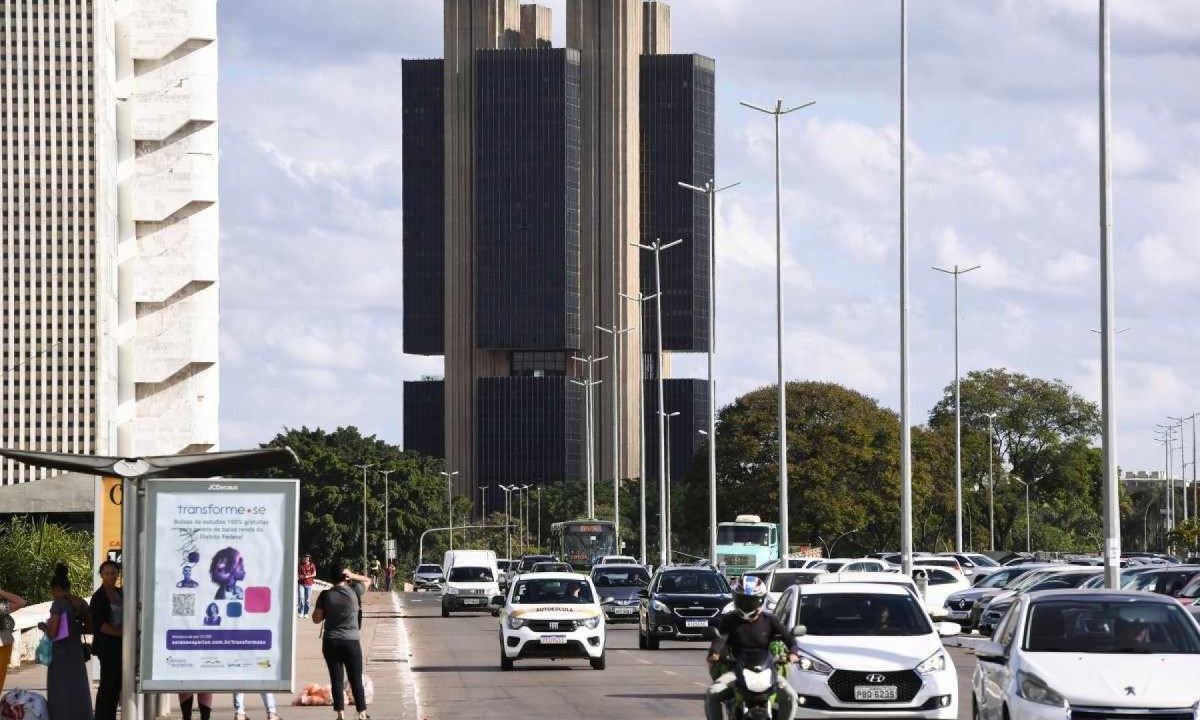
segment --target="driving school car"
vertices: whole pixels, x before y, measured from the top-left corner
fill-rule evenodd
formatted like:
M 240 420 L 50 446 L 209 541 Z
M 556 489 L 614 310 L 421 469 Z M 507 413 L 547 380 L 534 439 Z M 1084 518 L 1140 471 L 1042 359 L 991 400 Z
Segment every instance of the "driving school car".
M 500 662 L 502 670 L 513 670 L 515 660 L 586 658 L 593 669 L 604 670 L 606 663 L 605 647 L 606 639 L 605 618 L 594 586 L 588 577 L 573 573 L 527 573 L 518 577 L 512 584 L 507 597 L 497 596 L 492 601 L 497 606 L 503 606 L 500 612 Z

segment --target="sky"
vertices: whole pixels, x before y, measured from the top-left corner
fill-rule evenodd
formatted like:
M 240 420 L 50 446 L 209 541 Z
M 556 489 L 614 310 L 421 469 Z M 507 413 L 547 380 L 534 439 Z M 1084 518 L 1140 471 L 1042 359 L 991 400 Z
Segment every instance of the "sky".
M 223 448 L 254 447 L 286 427 L 354 425 L 391 442 L 402 442 L 402 382 L 442 373 L 441 359 L 404 355 L 402 341 L 400 60 L 442 56 L 442 3 L 435 0 L 241 0 L 220 3 L 221 420 Z M 1096 402 L 1100 390 L 1099 207 L 1097 4 L 1094 0 L 915 0 L 909 3 L 909 223 L 913 422 L 922 423 L 953 377 L 953 281 L 930 266 L 982 266 L 960 280 L 961 371 L 997 367 L 1065 382 Z M 837 381 L 899 409 L 899 1 L 893 0 L 678 0 L 671 2 L 673 51 L 702 53 L 717 59 L 717 182 L 743 184 L 721 195 L 718 208 L 716 372 L 720 405 L 776 379 L 773 135 L 770 120 L 737 104 L 817 103 L 782 120 L 786 377 Z M 1155 424 L 1200 410 L 1200 357 L 1190 344 L 1200 339 L 1200 243 L 1193 236 L 1200 220 L 1200 5 L 1194 0 L 1112 0 L 1112 168 L 1117 328 L 1116 402 L 1118 461 L 1124 469 L 1161 469 L 1164 448 L 1153 436 Z M 679 355 L 673 364 L 676 377 L 704 377 L 704 355 Z M 564 42 L 565 0 L 553 0 L 556 47 Z

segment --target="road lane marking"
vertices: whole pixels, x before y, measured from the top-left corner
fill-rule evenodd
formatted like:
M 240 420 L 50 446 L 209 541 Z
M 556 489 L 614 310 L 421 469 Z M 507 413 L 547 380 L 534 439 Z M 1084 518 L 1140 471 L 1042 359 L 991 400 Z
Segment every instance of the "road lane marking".
M 675 676 L 679 677 L 679 673 L 669 670 L 663 670 L 663 672 L 669 675 Z

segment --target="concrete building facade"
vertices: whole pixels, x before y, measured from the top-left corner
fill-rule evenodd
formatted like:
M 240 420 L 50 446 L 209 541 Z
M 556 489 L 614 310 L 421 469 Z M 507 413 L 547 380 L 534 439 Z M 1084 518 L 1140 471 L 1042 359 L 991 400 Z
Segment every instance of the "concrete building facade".
M 217 88 L 216 0 L 4 0 L 0 5 L 0 250 L 4 261 L 0 273 L 0 371 L 2 375 L 0 445 L 12 448 L 83 453 L 162 454 L 215 449 L 218 445 Z M 0 463 L 0 483 L 7 485 L 46 477 L 50 471 Z

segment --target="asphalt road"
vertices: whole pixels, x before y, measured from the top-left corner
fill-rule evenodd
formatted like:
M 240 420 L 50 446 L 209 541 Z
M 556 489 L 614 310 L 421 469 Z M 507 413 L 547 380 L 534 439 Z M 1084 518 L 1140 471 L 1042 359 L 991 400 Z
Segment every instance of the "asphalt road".
M 498 620 L 487 614 L 463 614 L 441 619 L 439 595 L 432 593 L 408 593 L 401 597 L 404 621 L 412 651 L 411 670 L 417 685 L 422 717 L 428 720 L 553 719 L 616 718 L 620 720 L 656 720 L 703 717 L 702 697 L 709 680 L 703 657 L 705 644 L 664 642 L 660 651 L 638 650 L 636 624 L 609 626 L 606 671 L 592 671 L 586 661 L 518 661 L 515 672 L 502 672 L 499 667 Z M 970 677 L 975 663 L 969 651 L 953 648 L 950 652 L 960 672 L 960 718 L 970 718 Z

